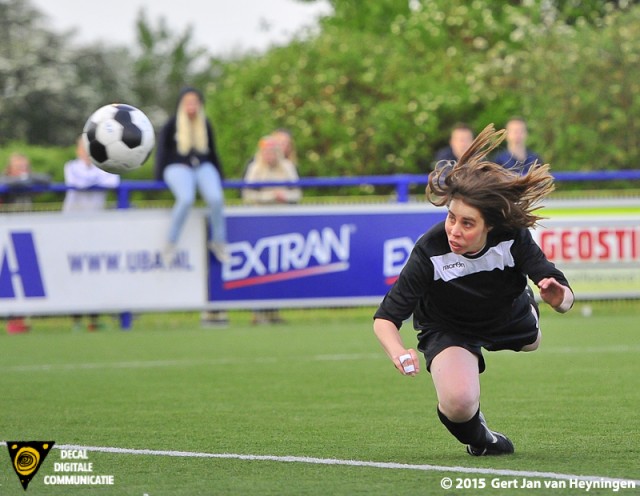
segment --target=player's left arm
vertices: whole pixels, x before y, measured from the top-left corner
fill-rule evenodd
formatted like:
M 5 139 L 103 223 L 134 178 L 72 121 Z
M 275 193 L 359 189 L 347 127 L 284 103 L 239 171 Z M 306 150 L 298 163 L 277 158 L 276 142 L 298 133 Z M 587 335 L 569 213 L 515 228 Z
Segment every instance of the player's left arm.
M 563 272 L 556 267 L 545 255 L 541 249 L 532 238 L 530 232 L 524 228 L 519 234 L 514 245 L 514 256 L 521 270 L 531 278 L 539 288 L 541 299 L 559 313 L 564 313 L 572 308 L 574 301 L 574 294 Z
M 561 284 L 554 277 L 548 277 L 540 280 L 537 284 L 540 291 L 540 297 L 555 310 L 561 313 L 565 313 L 573 306 L 574 300 L 574 295 L 570 288 Z

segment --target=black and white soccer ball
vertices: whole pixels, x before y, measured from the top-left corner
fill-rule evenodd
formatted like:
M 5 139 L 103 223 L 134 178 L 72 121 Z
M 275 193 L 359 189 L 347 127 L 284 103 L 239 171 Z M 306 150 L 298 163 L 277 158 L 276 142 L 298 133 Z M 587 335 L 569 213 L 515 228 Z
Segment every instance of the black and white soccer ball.
M 115 103 L 101 107 L 90 116 L 83 129 L 83 142 L 91 160 L 96 166 L 108 172 L 121 174 L 139 168 L 148 159 L 155 144 L 155 136 L 153 127 L 147 116 L 138 108 L 125 104 Z

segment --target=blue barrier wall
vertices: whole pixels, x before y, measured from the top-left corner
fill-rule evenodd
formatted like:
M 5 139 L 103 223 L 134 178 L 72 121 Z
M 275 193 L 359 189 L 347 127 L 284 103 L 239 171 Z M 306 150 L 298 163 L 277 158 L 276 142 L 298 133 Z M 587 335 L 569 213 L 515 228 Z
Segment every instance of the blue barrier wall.
M 389 186 L 395 189 L 396 199 L 400 204 L 408 201 L 410 188 L 414 185 L 426 185 L 428 174 L 397 174 L 395 175 L 303 178 L 294 183 L 251 183 L 253 187 L 264 185 L 293 185 L 303 188 L 331 188 L 355 186 Z M 622 170 L 618 171 L 562 172 L 554 172 L 554 178 L 559 182 L 581 182 L 590 181 L 599 182 L 640 180 L 640 170 Z M 130 196 L 133 191 L 162 191 L 167 189 L 165 182 L 138 180 L 123 180 L 116 190 L 118 208 L 128 208 L 130 204 Z M 52 184 L 47 186 L 34 186 L 27 189 L 36 193 L 41 192 L 56 192 L 63 193 L 69 188 L 63 184 Z M 223 188 L 240 189 L 248 185 L 242 180 L 232 180 L 223 180 Z M 10 189 L 0 182 L 0 195 Z

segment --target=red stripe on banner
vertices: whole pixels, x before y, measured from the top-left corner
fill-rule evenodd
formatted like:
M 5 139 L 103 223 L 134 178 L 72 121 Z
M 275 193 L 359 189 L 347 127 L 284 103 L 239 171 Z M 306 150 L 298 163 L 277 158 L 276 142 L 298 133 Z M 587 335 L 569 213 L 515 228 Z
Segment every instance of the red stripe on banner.
M 280 281 L 307 277 L 322 274 L 344 271 L 349 268 L 349 264 L 345 262 L 338 262 L 332 264 L 301 269 L 261 276 L 257 276 L 235 281 L 224 282 L 223 289 L 232 289 L 263 284 Z

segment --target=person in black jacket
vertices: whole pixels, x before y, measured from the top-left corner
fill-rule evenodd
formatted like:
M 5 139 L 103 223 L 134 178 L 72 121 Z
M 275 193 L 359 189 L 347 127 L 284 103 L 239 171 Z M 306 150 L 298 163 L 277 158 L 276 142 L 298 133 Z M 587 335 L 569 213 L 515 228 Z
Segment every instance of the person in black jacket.
M 430 174 L 426 193 L 431 203 L 448 208 L 446 220 L 434 226 L 417 241 L 397 281 L 384 298 L 374 316 L 374 332 L 396 369 L 405 375 L 414 376 L 421 368 L 416 350 L 406 348 L 399 332 L 402 322 L 413 314 L 413 324 L 418 333 L 418 350 L 423 353 L 437 393 L 439 419 L 460 442 L 467 445 L 468 453 L 476 456 L 514 453 L 513 443 L 503 434 L 490 430 L 480 409 L 480 375 L 486 367 L 481 350 L 534 351 L 540 344 L 539 311 L 533 292 L 527 283 L 527 276 L 538 286 L 542 300 L 559 312 L 567 312 L 573 304 L 574 295 L 564 274 L 549 261 L 528 232 L 542 218 L 535 214 L 538 203 L 555 188 L 548 164 L 535 167 L 523 176 L 487 160 L 488 155 L 504 138 L 504 131 L 496 132 L 491 124 L 476 138 L 471 146 L 457 162 L 447 162 Z
M 528 131 L 526 121 L 520 117 L 512 117 L 507 122 L 505 126 L 506 133 L 505 140 L 507 145 L 506 149 L 499 152 L 493 159 L 494 162 L 508 169 L 512 169 L 524 174 L 536 163 L 544 163 L 539 154 L 530 149 L 526 145 L 528 135 Z
M 167 238 L 165 254 L 169 259 L 175 252 L 179 237 L 189 212 L 195 201 L 197 189 L 207 205 L 211 236 L 208 246 L 218 260 L 223 263 L 229 259 L 226 250 L 226 223 L 224 213 L 224 198 L 222 184 L 223 172 L 217 153 L 212 125 L 205 115 L 203 95 L 196 88 L 188 87 L 181 91 L 178 101 L 176 114 L 169 119 L 161 130 L 156 150 L 155 176 L 157 180 L 164 180 L 175 197 L 171 223 Z
M 445 161 L 458 161 L 464 153 L 470 146 L 474 138 L 474 132 L 470 125 L 466 123 L 460 122 L 454 125 L 450 134 L 449 145 L 438 150 L 432 163 L 430 168 L 435 169 L 440 162 Z

